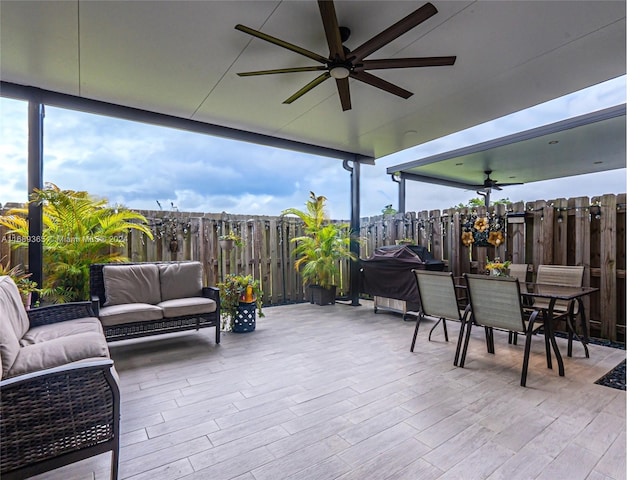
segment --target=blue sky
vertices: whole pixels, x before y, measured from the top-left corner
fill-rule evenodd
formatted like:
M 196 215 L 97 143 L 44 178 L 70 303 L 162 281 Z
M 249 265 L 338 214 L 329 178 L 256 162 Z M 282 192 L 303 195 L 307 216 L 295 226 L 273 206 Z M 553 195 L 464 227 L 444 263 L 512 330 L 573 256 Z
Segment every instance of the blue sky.
M 132 208 L 157 209 L 158 201 L 168 210 L 172 202 L 180 211 L 268 215 L 277 215 L 287 207 L 303 207 L 310 191 L 327 197 L 331 218 L 348 219 L 350 214 L 349 173 L 342 168 L 341 161 L 198 134 L 50 107 L 46 107 L 44 130 L 44 179 L 66 189 L 87 190 L 92 194 Z M 361 216 L 379 215 L 386 204 L 398 205 L 397 186 L 385 172 L 389 166 L 462 147 L 626 102 L 627 89 L 625 76 L 497 120 L 377 160 L 375 166 L 361 166 Z M 27 127 L 25 102 L 0 98 L 0 154 L 3 176 L 0 204 L 27 200 L 26 185 Z M 506 188 L 493 198 L 508 198 L 513 201 L 549 200 L 579 196 L 626 193 L 626 169 Z M 478 196 L 475 192 L 407 181 L 407 211 L 416 211 L 448 208 Z

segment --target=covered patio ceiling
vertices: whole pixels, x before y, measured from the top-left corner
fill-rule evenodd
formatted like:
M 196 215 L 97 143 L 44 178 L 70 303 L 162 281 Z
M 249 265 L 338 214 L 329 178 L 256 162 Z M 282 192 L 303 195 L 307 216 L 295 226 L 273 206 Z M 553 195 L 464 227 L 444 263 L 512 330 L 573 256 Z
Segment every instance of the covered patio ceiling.
M 616 106 L 470 146 L 388 167 L 387 173 L 400 176 L 400 178 L 465 189 L 483 189 L 488 170 L 491 178 L 499 184 L 526 183 L 617 169 L 626 168 L 626 104 Z
M 353 108 L 343 113 L 334 80 L 326 81 L 288 106 L 283 101 L 318 75 L 316 71 L 240 78 L 237 72 L 311 65 L 314 61 L 234 29 L 235 24 L 242 24 L 325 56 L 328 50 L 318 5 L 311 1 L 55 1 L 25 1 L 1 0 L 0 5 L 0 75 L 4 95 L 23 96 L 25 86 L 45 90 L 49 99 L 74 99 L 73 108 L 82 108 L 83 100 L 161 114 L 147 121 L 162 123 L 163 118 L 175 118 L 212 126 L 211 133 L 225 135 L 217 126 L 259 135 L 260 143 L 282 144 L 282 139 L 353 154 L 357 160 L 369 161 L 626 74 L 626 1 L 433 1 L 438 13 L 371 55 L 370 59 L 456 55 L 453 66 L 376 70 L 376 75 L 414 93 L 406 100 L 361 82 L 349 80 Z M 335 9 L 340 25 L 349 27 L 352 35 L 345 45 L 353 49 L 426 3 L 421 1 L 335 1 Z

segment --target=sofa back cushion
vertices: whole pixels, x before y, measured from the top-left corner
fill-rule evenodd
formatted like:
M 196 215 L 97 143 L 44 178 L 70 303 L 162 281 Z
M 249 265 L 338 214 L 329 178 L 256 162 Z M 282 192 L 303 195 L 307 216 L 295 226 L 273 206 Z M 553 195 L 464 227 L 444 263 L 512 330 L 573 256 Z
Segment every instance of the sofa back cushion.
M 176 299 L 202 296 L 202 276 L 203 268 L 200 262 L 192 261 L 194 262 L 182 262 L 159 264 L 161 297 L 163 301 Z
M 13 365 L 20 350 L 20 340 L 29 329 L 29 320 L 17 287 L 13 280 L 8 276 L 0 276 L 0 354 L 2 369 L 2 378 L 6 374 Z
M 142 264 L 120 265 L 116 264 L 110 265 L 105 265 L 103 269 L 103 275 L 105 290 L 105 306 L 132 303 L 139 303 L 156 304 L 161 301 L 160 290 L 159 274 L 157 265 L 150 263 L 148 264 Z

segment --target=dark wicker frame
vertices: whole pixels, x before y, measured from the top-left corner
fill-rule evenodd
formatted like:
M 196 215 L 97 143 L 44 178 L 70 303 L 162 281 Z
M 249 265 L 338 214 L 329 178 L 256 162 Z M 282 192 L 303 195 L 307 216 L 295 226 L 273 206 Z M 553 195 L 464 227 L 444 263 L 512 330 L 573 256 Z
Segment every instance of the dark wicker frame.
M 215 342 L 220 344 L 220 296 L 219 289 L 215 287 L 204 287 L 201 296 L 215 300 L 217 307 L 215 312 L 211 313 L 168 318 L 158 320 L 135 322 L 112 326 L 103 326 L 104 331 L 107 341 L 114 341 L 165 333 L 169 333 L 188 330 L 196 330 L 206 327 L 215 327 Z M 164 264 L 173 262 L 128 262 L 130 263 L 106 264 L 91 264 L 90 269 L 90 292 L 93 310 L 99 316 L 99 309 L 105 304 L 105 291 L 103 275 L 103 266 L 108 265 L 132 265 L 145 263 Z
M 111 479 L 117 479 L 119 454 L 120 393 L 112 360 L 106 358 L 75 363 L 5 379 L 0 382 L 0 470 L 2 479 L 23 479 L 106 452 L 112 451 Z M 28 311 L 31 326 L 49 324 L 92 315 L 89 301 L 38 308 Z

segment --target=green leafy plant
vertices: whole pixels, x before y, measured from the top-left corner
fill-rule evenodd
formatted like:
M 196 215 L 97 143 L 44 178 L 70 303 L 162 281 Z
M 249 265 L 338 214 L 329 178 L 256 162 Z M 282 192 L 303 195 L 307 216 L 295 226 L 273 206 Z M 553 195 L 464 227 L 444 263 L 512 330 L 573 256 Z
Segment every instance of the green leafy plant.
M 246 275 L 230 274 L 225 277 L 224 281 L 217 284 L 220 289 L 220 308 L 221 314 L 224 320 L 226 330 L 236 313 L 237 308 L 241 302 L 256 302 L 257 313 L 259 317 L 265 317 L 262 309 L 263 303 L 263 293 L 259 281 L 254 279 L 252 275 Z
M 86 192 L 69 190 L 62 190 L 54 184 L 47 184 L 44 190 L 36 190 L 32 196 L 31 202 L 41 202 L 43 206 L 43 231 L 42 238 L 30 238 L 27 219 L 28 208 L 11 209 L 6 216 L 0 216 L 0 224 L 9 229 L 6 235 L 13 248 L 26 247 L 29 242 L 37 241 L 43 243 L 44 282 L 42 294 L 46 300 L 54 303 L 89 300 L 89 264 L 128 261 L 127 257 L 110 250 L 125 246 L 126 236 L 130 230 L 139 230 L 152 240 L 153 235 L 144 216 L 121 206 L 110 207 L 105 199 L 95 199 Z
M 399 239 L 398 239 L 394 242 L 398 245 L 415 245 L 415 243 L 414 239 L 407 237 Z
M 351 238 L 348 224 L 342 224 L 330 223 L 326 211 L 326 196 L 316 196 L 314 192 L 310 192 L 310 198 L 306 203 L 306 211 L 290 208 L 283 211 L 282 215 L 295 215 L 304 222 L 304 235 L 293 238 L 290 241 L 296 245 L 293 250 L 293 254 L 299 256 L 293 266 L 301 273 L 304 283 L 329 288 L 334 285 L 339 271 L 338 266 L 338 261 L 344 259 L 356 260 L 355 256 L 350 250 L 350 241 L 357 241 Z
M 475 197 L 470 199 L 466 204 L 460 203 L 453 207 L 460 209 L 464 208 L 483 207 L 485 206 L 485 202 L 484 198 Z M 503 199 L 496 200 L 490 202 L 491 205 L 508 204 L 513 203 L 507 197 Z
M 228 233 L 220 236 L 218 240 L 229 240 L 233 242 L 236 247 L 242 248 L 244 245 L 242 238 L 233 231 L 231 231 Z
M 393 208 L 392 204 L 389 204 L 384 207 L 381 212 L 382 212 L 383 215 L 393 215 L 397 214 L 397 210 Z
M 26 305 L 27 305 L 26 301 L 30 293 L 40 292 L 37 283 L 29 279 L 33 275 L 25 271 L 22 265 L 17 265 L 13 267 L 10 266 L 10 260 L 7 259 L 6 264 L 2 263 L 7 257 L 5 255 L 0 261 L 0 276 L 4 276 L 6 275 L 12 278 L 18 289 Z

